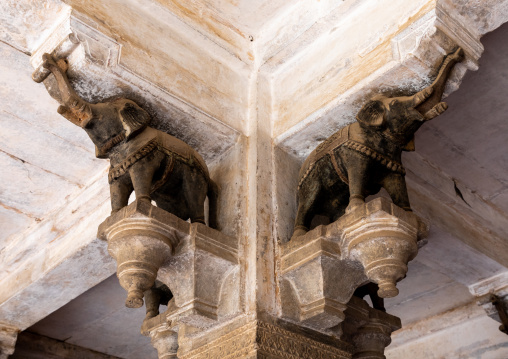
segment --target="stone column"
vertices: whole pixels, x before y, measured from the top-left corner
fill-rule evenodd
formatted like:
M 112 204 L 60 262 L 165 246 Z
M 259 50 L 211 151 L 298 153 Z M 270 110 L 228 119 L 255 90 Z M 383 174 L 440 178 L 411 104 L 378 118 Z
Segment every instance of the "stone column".
M 354 346 L 352 358 L 373 359 L 385 359 L 384 353 L 385 349 L 391 342 L 391 333 L 396 330 L 401 328 L 401 324 L 400 319 L 396 317 L 379 310 L 371 308 L 364 300 L 353 296 L 346 311 L 346 318 L 343 325 L 344 331 L 343 339 L 350 343 Z
M 7 324 L 0 323 L 0 359 L 6 359 L 14 353 L 17 336 L 20 330 L 14 327 Z

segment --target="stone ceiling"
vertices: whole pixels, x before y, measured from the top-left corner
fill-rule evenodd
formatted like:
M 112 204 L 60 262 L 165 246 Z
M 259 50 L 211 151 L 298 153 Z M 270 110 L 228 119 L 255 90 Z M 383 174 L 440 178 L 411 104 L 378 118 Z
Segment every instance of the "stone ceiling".
M 113 274 L 114 265 L 95 236 L 97 226 L 109 213 L 106 162 L 95 158 L 93 146 L 84 133 L 55 113 L 58 105 L 41 85 L 31 81 L 31 72 L 40 65 L 41 56 L 73 31 L 82 43 L 70 57 L 70 79 L 80 95 L 93 102 L 121 95 L 134 99 L 152 114 L 154 126 L 186 141 L 201 153 L 211 168 L 220 168 L 224 159 L 243 138 L 266 137 L 295 168 L 321 140 L 351 121 L 364 100 L 376 92 L 391 94 L 412 92 L 429 82 L 442 56 L 457 44 L 465 48 L 466 60 L 455 69 L 447 89 L 450 111 L 426 126 L 417 134 L 417 152 L 405 155 L 412 206 L 437 226 L 428 246 L 413 264 L 415 279 L 400 298 L 390 304 L 393 312 L 413 322 L 471 302 L 467 286 L 505 271 L 508 263 L 508 247 L 505 230 L 508 224 L 507 92 L 508 88 L 506 26 L 479 40 L 508 20 L 508 1 L 425 0 L 384 2 L 375 0 L 226 1 L 114 0 L 110 1 L 8 0 L 0 4 L 0 115 L 3 130 L 0 145 L 0 158 L 5 169 L 0 175 L 0 312 L 0 321 L 11 318 L 22 309 L 27 313 L 15 321 L 23 330 Z M 281 190 L 278 207 L 279 237 L 287 237 L 294 214 L 294 193 Z M 456 251 L 476 265 L 474 271 L 451 259 Z M 51 296 L 51 302 L 37 307 L 30 305 L 43 296 Z M 25 306 L 20 306 L 20 298 L 27 298 Z

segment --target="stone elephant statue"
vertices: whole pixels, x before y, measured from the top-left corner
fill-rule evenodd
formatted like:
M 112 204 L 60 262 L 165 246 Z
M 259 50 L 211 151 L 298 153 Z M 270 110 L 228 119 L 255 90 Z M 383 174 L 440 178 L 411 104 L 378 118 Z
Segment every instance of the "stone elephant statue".
M 43 54 L 43 66 L 53 74 L 56 80 L 59 96 L 54 96 L 62 104 L 57 111 L 71 122 L 85 130 L 95 145 L 97 158 L 109 158 L 111 164 L 109 174 L 112 213 L 116 212 L 128 204 L 129 196 L 134 190 L 137 201 L 155 201 L 157 206 L 185 220 L 190 218 L 191 222 L 205 223 L 204 202 L 208 195 L 209 201 L 209 226 L 216 229 L 217 186 L 210 178 L 207 167 L 203 159 L 195 150 L 179 139 L 148 126 L 150 115 L 133 101 L 123 98 L 108 102 L 92 104 L 80 98 L 70 85 L 66 72 L 68 67 L 65 58 L 55 61 L 50 54 Z M 42 77 L 35 80 L 40 82 L 46 79 Z
M 447 79 L 453 66 L 463 58 L 463 50 L 458 48 L 444 58 L 436 79 L 430 86 L 411 96 L 389 98 L 382 95 L 377 95 L 365 104 L 356 116 L 357 121 L 341 129 L 318 146 L 304 162 L 299 173 L 299 179 L 297 199 L 298 205 L 293 237 L 305 234 L 309 229 L 314 215 L 323 215 L 333 222 L 345 213 L 364 203 L 366 196 L 378 193 L 382 187 L 386 189 L 394 203 L 407 211 L 411 211 L 405 180 L 405 171 L 401 161 L 402 151 L 414 151 L 414 135 L 423 123 L 439 115 L 447 109 L 447 104 L 441 101 Z

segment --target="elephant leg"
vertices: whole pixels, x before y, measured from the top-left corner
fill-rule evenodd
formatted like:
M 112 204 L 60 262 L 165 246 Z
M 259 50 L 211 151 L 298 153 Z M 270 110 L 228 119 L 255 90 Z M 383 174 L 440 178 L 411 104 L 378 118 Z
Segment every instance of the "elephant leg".
M 198 222 L 206 225 L 205 221 L 204 204 L 206 197 L 208 188 L 208 184 L 206 179 L 202 173 L 197 168 L 193 168 L 186 166 L 182 183 L 182 189 L 186 201 L 191 223 Z
M 151 202 L 151 198 L 150 196 L 153 178 L 156 171 L 159 167 L 164 155 L 160 152 L 157 151 L 139 160 L 130 167 L 129 171 L 137 201 L 146 201 Z
M 350 196 L 349 201 L 349 205 L 347 206 L 346 213 L 348 213 L 352 211 L 359 206 L 365 203 L 365 191 L 367 182 L 369 178 L 367 171 L 369 164 L 369 160 L 363 156 L 359 154 L 354 154 L 349 158 L 348 169 L 347 167 L 349 186 L 349 192 Z
M 294 232 L 292 237 L 300 236 L 308 232 L 312 220 L 315 214 L 315 206 L 318 200 L 321 190 L 321 184 L 318 178 L 314 176 L 307 178 L 298 192 L 298 208 L 295 220 Z
M 386 189 L 392 200 L 394 204 L 402 208 L 407 211 L 411 211 L 407 189 L 405 179 L 403 175 L 393 172 L 384 178 L 382 185 Z
M 127 206 L 130 195 L 132 193 L 133 189 L 132 183 L 128 175 L 125 175 L 113 181 L 110 185 L 110 190 L 111 204 L 112 210 L 111 215 L 117 212 L 123 207 Z

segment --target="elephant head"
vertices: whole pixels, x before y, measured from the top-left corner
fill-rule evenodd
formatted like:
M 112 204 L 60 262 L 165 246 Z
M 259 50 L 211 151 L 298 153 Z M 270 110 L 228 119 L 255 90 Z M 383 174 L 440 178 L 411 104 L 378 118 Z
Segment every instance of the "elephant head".
M 84 129 L 92 140 L 96 147 L 96 156 L 99 158 L 107 158 L 110 150 L 116 145 L 122 141 L 127 141 L 145 128 L 150 123 L 150 117 L 148 113 L 131 100 L 121 98 L 114 101 L 94 104 L 90 103 L 79 97 L 70 84 L 66 73 L 68 66 L 65 59 L 61 59 L 56 61 L 48 54 L 43 54 L 43 67 L 51 71 L 54 75 L 58 86 L 59 96 L 55 97 L 61 104 L 57 112 L 74 124 Z
M 412 96 L 390 98 L 383 95 L 377 95 L 365 104 L 358 113 L 356 118 L 359 124 L 366 130 L 376 131 L 389 142 L 396 145 L 406 151 L 414 151 L 414 134 L 424 122 L 432 119 L 445 111 L 448 107 L 445 102 L 440 102 L 434 105 L 431 110 L 423 114 L 417 110 L 418 106 L 428 99 L 434 91 L 434 87 L 428 87 Z

